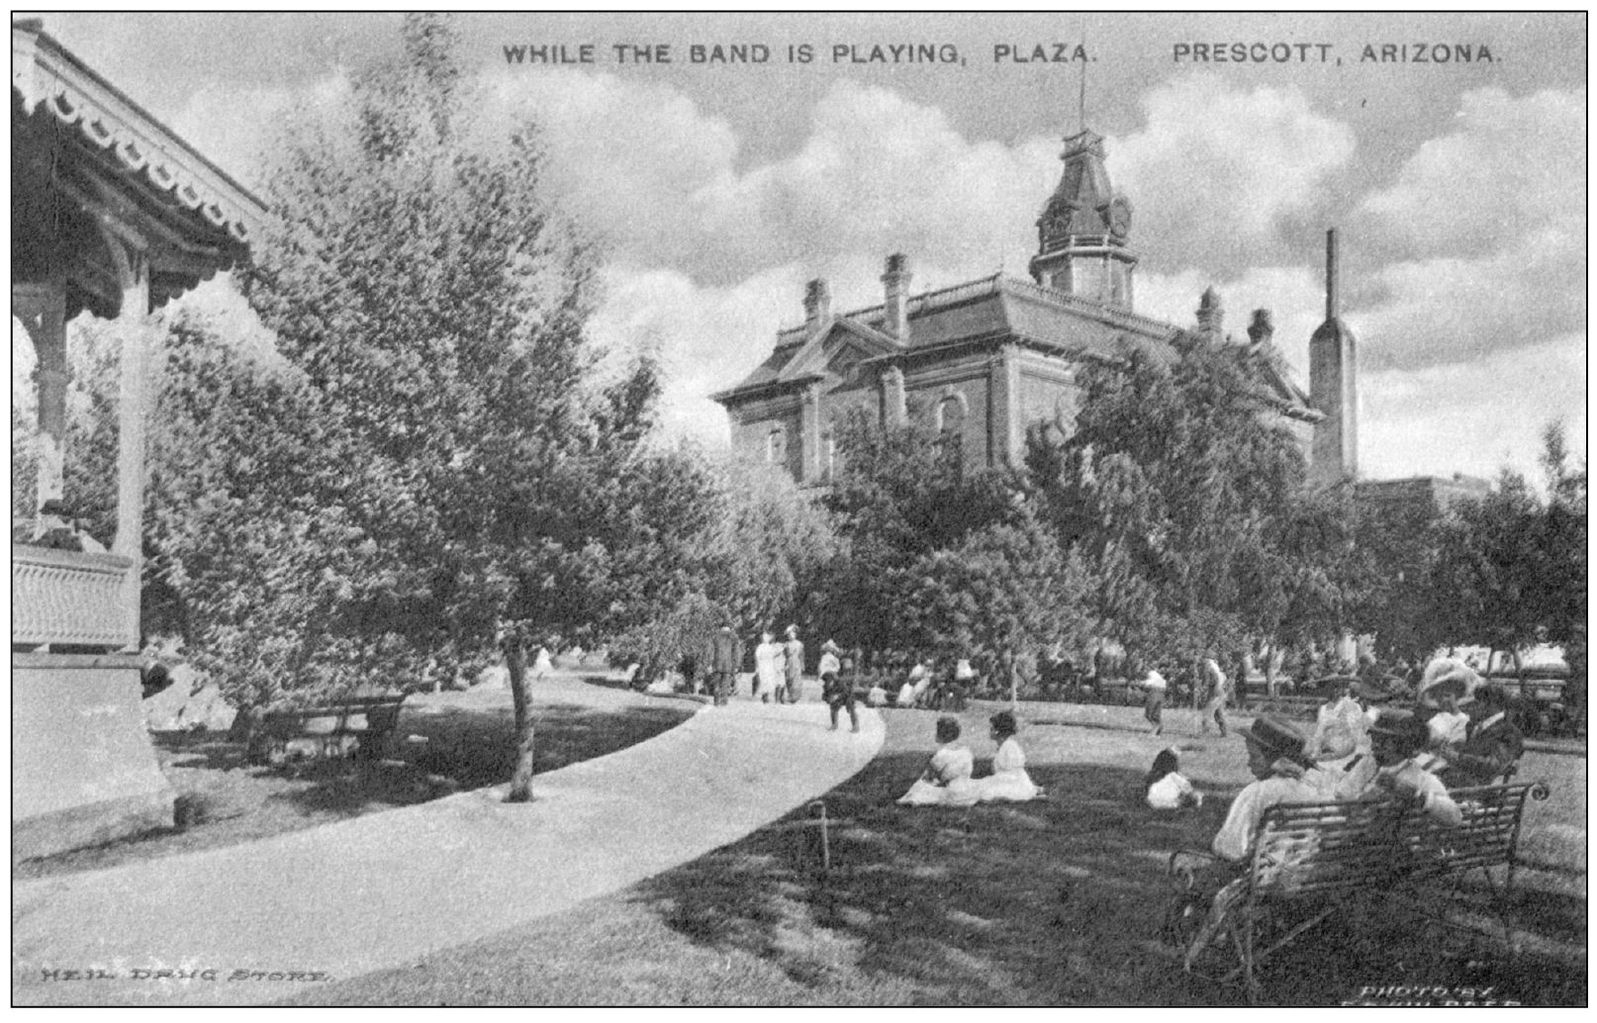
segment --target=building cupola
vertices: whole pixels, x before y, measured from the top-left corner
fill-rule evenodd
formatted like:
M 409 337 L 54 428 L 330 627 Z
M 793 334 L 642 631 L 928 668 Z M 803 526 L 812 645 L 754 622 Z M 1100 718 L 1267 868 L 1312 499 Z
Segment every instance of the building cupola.
M 1105 154 L 1102 137 L 1086 129 L 1064 140 L 1062 177 L 1038 220 L 1039 251 L 1030 262 L 1030 272 L 1038 284 L 1087 299 L 1130 311 L 1133 305 L 1133 276 L 1138 256 L 1128 247 L 1132 210 L 1129 200 L 1113 191 L 1104 162 Z

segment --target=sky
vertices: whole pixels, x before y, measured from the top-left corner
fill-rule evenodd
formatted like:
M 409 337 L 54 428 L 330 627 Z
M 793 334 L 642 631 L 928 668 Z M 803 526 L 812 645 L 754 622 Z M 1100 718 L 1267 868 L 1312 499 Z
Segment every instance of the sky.
M 605 345 L 657 347 L 668 369 L 665 420 L 670 432 L 725 444 L 726 414 L 706 396 L 736 383 L 768 355 L 778 328 L 801 322 L 804 281 L 824 276 L 838 310 L 878 303 L 885 255 L 904 251 L 918 292 L 1004 271 L 1022 278 L 1036 245 L 1035 220 L 1059 177 L 1060 139 L 1085 123 L 1106 138 L 1111 181 L 1132 202 L 1138 312 L 1187 326 L 1206 286 L 1221 293 L 1230 330 L 1241 336 L 1255 307 L 1273 311 L 1276 344 L 1306 388 L 1308 338 L 1324 316 L 1324 231 L 1339 230 L 1342 313 L 1358 340 L 1361 475 L 1493 475 L 1505 465 L 1534 476 L 1543 425 L 1561 418 L 1578 453 L 1586 452 L 1586 23 L 1584 15 L 576 15 L 498 14 L 462 18 L 461 53 L 489 117 L 539 121 L 549 149 L 549 185 L 603 252 L 602 296 L 590 330 Z M 398 18 L 357 14 L 157 15 L 47 14 L 45 30 L 246 185 L 256 185 L 272 122 L 298 103 L 336 96 L 349 75 L 399 52 Z M 693 46 L 743 52 L 766 62 L 695 62 Z M 223 280 L 192 299 L 222 310 L 240 303 Z M 506 49 L 542 47 L 545 61 L 513 63 Z M 931 53 L 931 61 L 893 61 L 893 46 Z

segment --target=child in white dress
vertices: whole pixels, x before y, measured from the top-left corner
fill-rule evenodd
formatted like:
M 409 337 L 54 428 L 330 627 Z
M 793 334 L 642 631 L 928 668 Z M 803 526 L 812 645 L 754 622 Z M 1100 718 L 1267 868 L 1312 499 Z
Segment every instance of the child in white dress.
M 1189 780 L 1180 773 L 1177 752 L 1173 749 L 1165 749 L 1159 753 L 1145 779 L 1147 806 L 1157 810 L 1175 810 L 1189 807 L 1201 807 L 1203 799 L 1202 793 L 1197 791 Z

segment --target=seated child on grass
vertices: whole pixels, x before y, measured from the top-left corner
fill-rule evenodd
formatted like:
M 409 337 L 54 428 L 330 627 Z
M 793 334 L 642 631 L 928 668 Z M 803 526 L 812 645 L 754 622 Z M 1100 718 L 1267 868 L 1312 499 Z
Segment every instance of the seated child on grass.
M 1158 810 L 1175 810 L 1187 807 L 1201 807 L 1203 798 L 1188 779 L 1180 773 L 1177 753 L 1174 748 L 1167 748 L 1159 753 L 1145 778 L 1146 802 L 1150 808 Z

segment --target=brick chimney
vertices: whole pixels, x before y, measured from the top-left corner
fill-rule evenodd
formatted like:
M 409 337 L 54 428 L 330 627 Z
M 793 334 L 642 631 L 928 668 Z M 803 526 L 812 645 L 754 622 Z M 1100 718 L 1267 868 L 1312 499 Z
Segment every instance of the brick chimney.
M 1261 308 L 1253 311 L 1252 320 L 1246 332 L 1253 347 L 1259 347 L 1270 343 L 1273 336 L 1273 326 L 1271 314 L 1268 309 Z
M 912 277 L 908 268 L 906 256 L 900 252 L 887 256 L 886 269 L 881 278 L 885 291 L 883 331 L 901 342 L 907 342 L 909 334 L 908 319 L 909 287 Z
M 830 317 L 830 298 L 828 285 L 824 279 L 817 278 L 808 282 L 804 300 L 804 306 L 807 326 L 813 328 Z
M 1198 332 L 1217 340 L 1223 336 L 1223 325 L 1224 315 L 1222 299 L 1212 286 L 1203 291 L 1197 313 Z

